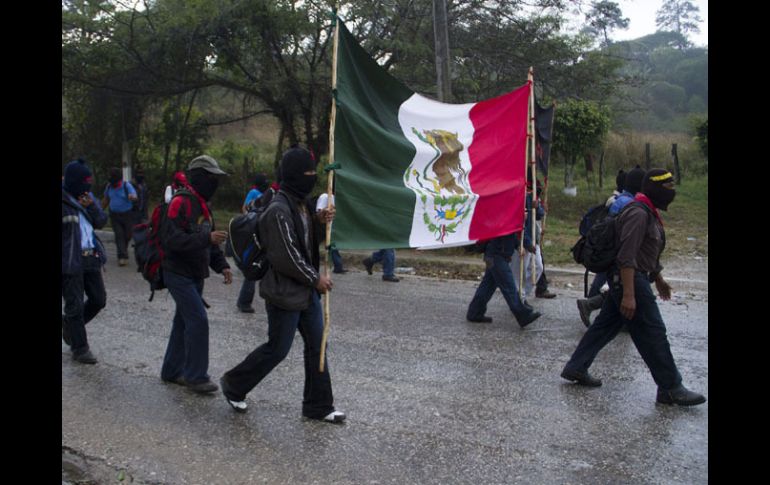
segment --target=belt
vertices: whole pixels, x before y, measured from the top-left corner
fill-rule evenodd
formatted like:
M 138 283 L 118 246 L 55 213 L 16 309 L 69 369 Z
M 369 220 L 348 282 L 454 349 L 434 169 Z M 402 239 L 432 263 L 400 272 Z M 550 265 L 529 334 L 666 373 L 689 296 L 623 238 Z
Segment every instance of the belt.
M 82 255 L 85 256 L 94 256 L 95 254 L 95 250 L 93 249 L 85 249 L 87 250 L 82 250 Z

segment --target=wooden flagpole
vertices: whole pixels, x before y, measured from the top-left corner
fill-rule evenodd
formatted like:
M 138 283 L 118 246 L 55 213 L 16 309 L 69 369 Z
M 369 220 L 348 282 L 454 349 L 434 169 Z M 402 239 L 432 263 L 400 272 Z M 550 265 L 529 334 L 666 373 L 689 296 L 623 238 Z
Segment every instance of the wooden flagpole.
M 546 225 L 546 220 L 548 212 L 547 196 L 548 194 L 548 177 L 546 174 L 544 178 L 543 203 L 545 211 L 543 219 L 542 229 L 541 234 L 541 241 L 544 241 L 544 237 Z M 551 131 L 548 135 L 552 145 L 553 124 L 555 113 L 556 102 L 554 101 L 552 104 L 552 118 L 550 124 Z
M 327 166 L 331 166 L 334 162 L 334 135 L 336 115 L 336 101 L 334 95 L 337 83 L 337 60 L 338 38 L 338 24 L 339 20 L 337 13 L 339 4 L 337 3 L 333 11 L 334 17 L 334 31 L 333 50 L 332 73 L 332 101 L 330 121 L 329 140 L 329 157 L 327 162 Z M 330 291 L 326 291 L 324 295 L 324 324 L 320 352 L 319 372 L 324 372 L 325 362 L 325 353 L 330 324 Z M 325 260 L 324 269 L 326 276 L 331 275 L 329 270 L 331 254 L 331 222 L 326 224 L 326 232 L 325 245 L 327 250 Z M 327 188 L 327 208 L 333 208 L 332 195 L 333 188 L 334 170 L 329 170 Z
M 535 117 L 532 110 L 533 80 L 533 68 L 530 66 L 528 73 L 528 83 L 530 86 L 530 95 L 528 103 L 528 114 L 527 131 L 528 141 L 526 146 L 525 159 L 524 182 L 525 180 L 525 202 L 524 206 L 525 210 L 525 223 L 526 221 L 526 188 L 527 172 L 529 168 L 530 144 L 533 136 L 531 120 Z M 524 235 L 526 228 L 524 224 L 521 233 L 519 251 L 519 271 L 520 275 L 519 282 L 519 286 L 518 290 L 520 299 L 523 299 L 524 273 L 524 249 L 523 245 Z
M 529 123 L 531 135 L 529 147 L 530 170 L 532 177 L 532 201 L 530 210 L 531 232 L 531 240 L 534 247 L 537 248 L 536 235 L 536 216 L 537 202 L 536 184 L 537 180 L 536 175 L 536 137 L 535 114 L 534 77 L 533 67 L 529 68 L 528 81 L 531 82 L 531 88 L 529 101 L 530 105 L 530 118 Z M 533 286 L 536 286 L 536 252 L 531 258 L 531 277 Z

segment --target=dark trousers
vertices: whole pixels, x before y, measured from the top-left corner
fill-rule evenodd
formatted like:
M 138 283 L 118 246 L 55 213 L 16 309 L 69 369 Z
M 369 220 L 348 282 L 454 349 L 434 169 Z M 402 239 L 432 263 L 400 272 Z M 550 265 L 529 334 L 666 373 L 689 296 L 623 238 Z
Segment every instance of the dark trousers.
M 251 280 L 244 279 L 241 288 L 237 302 L 237 306 L 240 308 L 243 307 L 250 307 L 252 304 L 254 299 L 256 288 L 256 280 Z
M 545 268 L 545 262 L 543 256 L 542 245 L 541 247 L 541 261 L 543 265 L 543 270 L 540 277 L 536 282 L 535 293 L 536 295 L 544 293 L 548 290 L 548 281 L 546 277 Z
M 338 250 L 334 249 L 331 252 L 331 257 L 333 265 L 333 270 L 339 272 L 343 271 L 343 263 L 342 258 Z
M 204 286 L 204 279 L 195 280 L 164 269 L 164 281 L 176 305 L 172 328 L 164 358 L 161 371 L 161 378 L 168 381 L 174 380 L 181 377 L 188 383 L 194 384 L 209 380 L 208 370 L 209 360 L 209 328 L 207 314 L 203 303 L 202 294 Z
M 661 316 L 651 285 L 644 274 L 637 272 L 634 277 L 636 308 L 633 320 L 626 320 L 619 311 L 622 295 L 622 287 L 612 280 L 619 278 L 617 273 L 607 275 L 611 282 L 609 298 L 605 298 L 599 314 L 583 336 L 569 361 L 566 365 L 567 369 L 584 372 L 588 370 L 597 355 L 618 333 L 622 326 L 626 324 L 633 342 L 651 372 L 653 379 L 660 388 L 668 390 L 678 387 L 682 380 L 673 358 L 667 338 L 666 328 Z
M 296 311 L 287 311 L 265 302 L 268 319 L 268 341 L 255 349 L 240 363 L 223 375 L 231 392 L 228 397 L 235 400 L 241 400 L 269 374 L 289 353 L 297 330 L 304 341 L 305 382 L 303 394 L 302 415 L 317 419 L 322 418 L 334 411 L 332 390 L 328 362 L 326 357 L 323 374 L 319 370 L 320 351 L 323 328 L 321 305 L 319 295 L 315 291 L 310 305 L 306 310 Z
M 128 259 L 128 244 L 132 236 L 133 227 L 136 222 L 135 212 L 131 211 L 120 213 L 110 211 L 110 215 L 111 225 L 113 229 L 117 251 L 117 255 L 118 259 Z
M 508 261 L 503 256 L 499 255 L 486 254 L 485 259 L 487 266 L 485 273 L 467 310 L 467 318 L 472 320 L 477 319 L 485 315 L 488 303 L 497 288 L 499 288 L 505 300 L 513 314 L 517 316 L 521 316 L 527 314 L 528 310 L 523 306 L 518 293 Z
M 607 282 L 607 272 L 602 272 L 600 273 L 596 273 L 586 298 L 590 298 L 600 294 L 602 286 Z
M 86 256 L 82 257 L 83 272 L 72 275 L 62 274 L 62 295 L 65 303 L 64 310 L 64 320 L 72 342 L 71 347 L 73 354 L 79 355 L 89 350 L 85 325 L 95 317 L 106 305 L 106 292 L 101 272 L 101 261 L 95 256 Z

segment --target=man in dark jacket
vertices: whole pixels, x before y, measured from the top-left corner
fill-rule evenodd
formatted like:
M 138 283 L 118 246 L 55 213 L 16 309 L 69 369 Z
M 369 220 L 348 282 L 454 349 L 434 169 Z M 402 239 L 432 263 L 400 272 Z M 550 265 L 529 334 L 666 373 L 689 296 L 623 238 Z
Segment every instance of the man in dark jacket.
M 88 344 L 85 325 L 97 315 L 106 304 L 106 292 L 101 272 L 106 260 L 106 253 L 103 245 L 93 229 L 103 228 L 107 221 L 107 215 L 102 211 L 91 192 L 92 173 L 84 160 L 78 159 L 66 165 L 62 187 L 62 295 L 65 301 L 64 314 L 62 318 L 62 337 L 66 344 L 70 346 L 74 361 L 87 364 L 94 364 L 98 361 L 91 352 Z
M 619 216 L 617 221 L 620 243 L 615 265 L 607 273 L 610 286 L 609 297 L 605 298 L 599 315 L 583 336 L 561 374 L 563 378 L 584 386 L 599 387 L 603 383 L 588 373 L 588 369 L 597 355 L 618 333 L 621 327 L 626 323 L 633 342 L 649 369 L 658 387 L 656 399 L 658 403 L 688 406 L 701 404 L 706 400 L 704 396 L 686 389 L 682 384 L 682 378 L 673 359 L 666 333 L 666 328 L 659 311 L 650 283 L 654 281 L 660 297 L 665 300 L 670 300 L 671 288 L 661 275 L 660 256 L 665 246 L 665 234 L 658 210 L 666 210 L 674 198 L 675 192 L 672 174 L 666 170 L 657 168 L 646 172 L 641 191 L 635 195 L 635 201 L 641 203 L 628 206 Z
M 176 304 L 176 309 L 172 328 L 161 371 L 161 380 L 186 386 L 194 392 L 203 393 L 215 392 L 219 387 L 210 380 L 208 373 L 209 355 L 209 329 L 207 315 L 202 297 L 204 281 L 209 275 L 209 266 L 215 271 L 224 275 L 225 284 L 232 283 L 232 273 L 219 246 L 227 237 L 226 231 L 216 231 L 208 202 L 216 191 L 220 177 L 226 174 L 212 157 L 203 154 L 190 162 L 187 175 L 189 185 L 176 193 L 169 204 L 165 218 L 161 225 L 161 239 L 165 254 L 162 264 L 164 282 Z
M 283 154 L 281 165 L 281 188 L 259 220 L 260 240 L 266 248 L 270 268 L 260 282 L 260 296 L 264 298 L 268 321 L 268 342 L 255 349 L 239 364 L 224 374 L 220 381 L 223 393 L 229 404 L 239 413 L 248 410 L 244 397 L 286 357 L 292 345 L 295 334 L 298 330 L 304 342 L 305 379 L 302 413 L 306 418 L 341 424 L 345 419 L 345 414 L 335 410 L 327 358 L 323 373 L 319 368 L 323 323 L 320 299 L 320 294 L 332 289 L 332 282 L 329 276 L 319 274 L 319 257 L 320 223 L 333 221 L 333 209 L 323 209 L 316 212 L 308 197 L 316 182 L 316 163 L 309 151 L 295 146 Z

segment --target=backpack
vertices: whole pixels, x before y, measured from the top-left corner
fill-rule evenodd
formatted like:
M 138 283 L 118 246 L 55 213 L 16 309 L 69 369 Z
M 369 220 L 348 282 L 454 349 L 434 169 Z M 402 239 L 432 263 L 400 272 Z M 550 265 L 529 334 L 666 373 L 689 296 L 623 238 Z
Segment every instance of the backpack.
M 267 198 L 263 196 L 249 204 L 247 213 L 236 216 L 230 220 L 228 230 L 228 238 L 226 242 L 226 251 L 231 253 L 236 265 L 241 271 L 246 279 L 250 281 L 260 280 L 265 274 L 269 266 L 266 250 L 259 241 L 259 220 L 272 199 L 272 196 Z
M 137 270 L 150 285 L 151 294 L 148 301 L 152 301 L 156 290 L 166 289 L 163 279 L 162 264 L 165 253 L 160 236 L 160 228 L 165 221 L 169 203 L 163 202 L 154 209 L 149 222 L 135 225 L 133 231 L 133 237 Z M 192 193 L 184 189 L 179 189 L 172 198 L 181 195 L 194 198 Z
M 631 201 L 616 215 L 606 217 L 591 224 L 587 231 L 576 243 L 571 249 L 575 261 L 585 266 L 587 272 L 600 273 L 608 271 L 614 265 L 619 247 L 619 234 L 617 228 L 617 217 L 630 206 L 634 205 L 643 207 L 650 214 L 650 210 L 644 203 Z
M 579 227 L 579 233 L 581 236 L 585 236 L 593 225 L 605 219 L 609 214 L 609 207 L 604 203 L 598 204 L 589 208 L 582 218 Z

